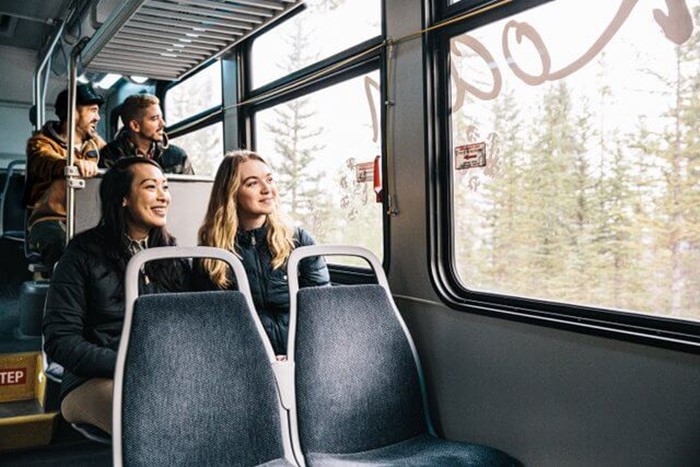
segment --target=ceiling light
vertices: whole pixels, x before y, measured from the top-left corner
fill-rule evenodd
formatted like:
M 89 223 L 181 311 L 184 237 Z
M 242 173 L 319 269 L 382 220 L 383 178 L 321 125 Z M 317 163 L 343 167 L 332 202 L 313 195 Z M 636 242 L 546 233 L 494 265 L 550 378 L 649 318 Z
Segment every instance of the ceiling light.
M 108 89 L 112 87 L 121 77 L 121 75 L 115 74 L 106 74 L 97 84 L 98 87 L 104 89 Z

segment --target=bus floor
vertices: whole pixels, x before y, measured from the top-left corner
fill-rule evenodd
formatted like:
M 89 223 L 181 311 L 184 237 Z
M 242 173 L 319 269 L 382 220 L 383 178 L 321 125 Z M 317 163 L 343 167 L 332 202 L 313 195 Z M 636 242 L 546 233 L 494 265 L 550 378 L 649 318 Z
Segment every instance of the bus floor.
M 93 467 L 112 466 L 112 451 L 110 446 L 87 440 L 59 416 L 57 416 L 52 442 L 44 446 L 14 450 L 0 451 L 0 466 L 25 467 L 29 466 L 48 467 Z

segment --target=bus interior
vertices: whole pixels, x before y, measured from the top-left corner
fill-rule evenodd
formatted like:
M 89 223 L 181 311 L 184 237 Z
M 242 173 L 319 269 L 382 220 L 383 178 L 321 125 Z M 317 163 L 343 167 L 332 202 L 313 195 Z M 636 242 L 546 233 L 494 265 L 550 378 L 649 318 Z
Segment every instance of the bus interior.
M 195 247 L 218 165 L 226 152 L 245 147 L 265 156 L 276 173 L 282 210 L 321 244 L 361 247 L 374 254 L 416 354 L 429 422 L 442 439 L 494 447 L 526 466 L 688 466 L 700 464 L 700 237 L 700 0 L 637 1 L 515 0 L 5 0 L 0 3 L 0 203 L 0 465 L 113 465 L 115 439 L 67 424 L 60 415 L 59 386 L 43 351 L 42 318 L 50 279 L 28 249 L 26 238 L 27 207 L 22 202 L 27 170 L 27 139 L 55 117 L 54 103 L 59 92 L 89 82 L 104 99 L 96 132 L 109 142 L 121 131 L 120 105 L 128 95 L 147 93 L 159 97 L 170 142 L 187 150 L 195 175 L 168 175 L 173 202 L 167 225 L 182 247 Z M 98 225 L 100 176 L 86 180 L 68 174 L 68 237 Z M 333 286 L 377 284 L 376 271 L 357 257 L 327 256 Z

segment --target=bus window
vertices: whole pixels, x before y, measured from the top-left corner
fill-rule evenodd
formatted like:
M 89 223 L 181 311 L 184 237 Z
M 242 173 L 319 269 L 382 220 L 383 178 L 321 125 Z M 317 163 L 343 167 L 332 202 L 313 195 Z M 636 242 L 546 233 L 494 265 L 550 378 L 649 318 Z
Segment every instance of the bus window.
M 700 320 L 700 173 L 696 146 L 700 133 L 695 116 L 700 110 L 697 90 L 700 79 L 699 0 L 675 3 L 666 22 L 643 2 L 597 2 L 596 7 L 574 0 L 544 1 L 542 5 L 467 32 L 456 31 L 443 44 L 450 49 L 450 150 L 453 256 L 455 276 L 465 291 L 512 296 L 695 321 Z
M 171 126 L 187 118 L 221 105 L 222 99 L 221 62 L 217 60 L 210 65 L 190 77 L 168 89 L 165 98 L 165 115 L 167 124 Z
M 172 139 L 173 143 L 185 149 L 192 164 L 196 175 L 209 176 L 214 176 L 222 159 L 224 154 L 223 133 L 223 124 L 219 122 L 185 134 Z
M 367 40 L 381 35 L 381 2 L 377 0 L 307 0 L 305 10 L 257 38 L 252 45 L 252 60 L 253 88 L 257 88 Z M 290 56 L 297 57 L 292 61 L 286 60 Z
M 318 243 L 350 244 L 367 247 L 381 258 L 383 240 L 382 203 L 377 201 L 373 179 L 373 164 L 382 147 L 376 112 L 380 109 L 379 88 L 379 71 L 374 71 L 259 111 L 255 115 L 256 149 L 269 160 L 275 170 L 283 208 L 294 220 L 312 233 Z

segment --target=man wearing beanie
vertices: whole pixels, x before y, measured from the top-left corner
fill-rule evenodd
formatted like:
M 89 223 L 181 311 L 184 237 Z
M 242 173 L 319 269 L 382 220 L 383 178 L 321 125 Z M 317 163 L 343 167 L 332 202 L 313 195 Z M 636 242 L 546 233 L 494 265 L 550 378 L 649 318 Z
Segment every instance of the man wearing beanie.
M 67 120 L 68 110 L 68 93 L 67 88 L 58 95 L 55 105 L 55 112 L 60 121 L 48 121 L 40 131 L 34 134 L 27 142 L 27 180 L 24 196 L 25 205 L 31 212 L 28 225 L 29 233 L 27 241 L 31 250 L 40 252 L 43 263 L 52 267 L 62 254 L 65 247 L 66 223 L 66 182 L 64 171 L 67 164 L 67 151 L 69 124 Z M 104 100 L 89 84 L 78 84 L 76 91 L 75 126 L 74 145 L 75 163 L 81 176 L 85 178 L 93 177 L 97 174 L 99 151 L 106 144 L 96 133 L 96 126 L 100 119 L 99 110 Z

